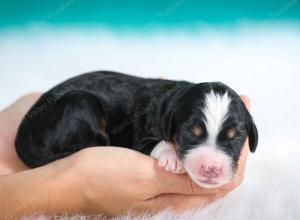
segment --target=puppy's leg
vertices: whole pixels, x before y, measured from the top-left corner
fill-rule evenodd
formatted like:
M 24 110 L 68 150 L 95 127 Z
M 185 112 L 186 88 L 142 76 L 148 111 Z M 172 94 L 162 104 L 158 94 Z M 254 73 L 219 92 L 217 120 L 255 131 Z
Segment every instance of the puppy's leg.
M 166 141 L 162 141 L 156 145 L 152 151 L 150 155 L 151 156 L 158 159 L 158 163 L 160 167 L 164 167 L 165 170 L 172 173 L 184 173 L 185 171 L 183 165 L 183 164 L 179 158 L 178 157 L 171 143 L 165 142 Z

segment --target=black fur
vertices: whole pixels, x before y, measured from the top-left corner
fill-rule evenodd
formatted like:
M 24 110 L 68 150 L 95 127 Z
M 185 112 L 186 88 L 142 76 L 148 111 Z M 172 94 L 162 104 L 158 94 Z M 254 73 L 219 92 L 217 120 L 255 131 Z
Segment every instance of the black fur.
M 238 159 L 240 150 L 248 134 L 251 151 L 255 151 L 258 137 L 256 128 L 250 115 L 240 98 L 233 90 L 221 83 L 205 83 L 195 84 L 183 81 L 175 81 L 155 79 L 146 79 L 108 71 L 101 71 L 84 74 L 65 81 L 44 94 L 30 110 L 26 115 L 21 124 L 16 138 L 16 150 L 21 159 L 30 167 L 37 167 L 66 156 L 87 147 L 94 146 L 119 146 L 133 149 L 149 155 L 156 144 L 162 140 L 180 143 L 181 148 L 179 153 L 181 158 L 191 145 L 201 143 L 205 137 L 197 138 L 193 137 L 189 128 L 195 123 L 203 124 L 204 117 L 199 109 L 204 106 L 204 95 L 212 89 L 219 94 L 228 91 L 233 100 L 231 105 L 230 118 L 224 125 L 239 127 L 239 134 L 238 139 L 229 143 L 223 140 L 221 135 L 218 139 L 225 152 Z

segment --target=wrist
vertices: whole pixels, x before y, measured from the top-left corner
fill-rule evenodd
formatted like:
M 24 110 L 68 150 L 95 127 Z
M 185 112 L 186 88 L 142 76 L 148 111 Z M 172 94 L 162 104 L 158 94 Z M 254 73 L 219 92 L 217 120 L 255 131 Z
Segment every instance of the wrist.
M 23 216 L 28 216 L 36 214 L 44 214 L 48 215 L 57 214 L 63 214 L 68 213 L 73 214 L 82 211 L 82 207 L 85 207 L 84 198 L 82 191 L 83 187 L 79 178 L 80 176 L 75 173 L 69 159 L 63 159 L 56 162 L 48 164 L 48 165 L 34 169 L 8 175 L 0 176 L 0 204 L 1 202 L 0 216 L 15 219 L 17 219 Z

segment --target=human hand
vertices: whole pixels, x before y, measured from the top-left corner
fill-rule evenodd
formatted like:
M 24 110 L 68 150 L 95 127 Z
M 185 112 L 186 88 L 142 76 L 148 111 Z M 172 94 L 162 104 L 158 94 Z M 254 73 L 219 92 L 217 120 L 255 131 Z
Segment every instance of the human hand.
M 61 182 L 68 182 L 68 178 L 74 180 L 75 186 L 72 191 L 72 184 L 64 184 L 72 193 L 79 201 L 84 201 L 80 211 L 85 213 L 94 214 L 99 212 L 108 215 L 114 215 L 125 214 L 129 209 L 134 213 L 155 212 L 167 208 L 177 211 L 201 207 L 214 201 L 224 196 L 241 184 L 244 174 L 246 162 L 249 150 L 248 142 L 247 140 L 242 151 L 240 159 L 237 173 L 232 182 L 221 187 L 213 189 L 206 189 L 194 184 L 187 174 L 176 175 L 165 171 L 158 166 L 156 160 L 138 152 L 123 148 L 109 147 L 100 147 L 87 148 L 75 154 L 68 158 L 72 165 L 68 169 L 70 174 Z M 250 100 L 243 95 L 242 98 L 248 108 L 250 108 Z M 59 194 L 65 192 L 62 189 Z
M 208 189 L 202 188 L 192 182 L 190 178 L 186 174 L 182 175 L 176 175 L 169 173 L 158 167 L 155 159 L 131 150 L 123 148 L 109 147 L 99 147 L 87 148 L 61 161 L 70 165 L 60 171 L 53 187 L 50 180 L 48 191 L 52 198 L 49 199 L 52 209 L 55 213 L 68 212 L 72 213 L 75 209 L 83 213 L 90 214 L 102 213 L 111 216 L 125 214 L 129 210 L 135 214 L 147 212 L 155 212 L 167 208 L 177 211 L 201 207 L 214 201 L 222 197 L 238 186 L 242 181 L 248 149 L 245 145 L 239 166 L 239 169 L 235 178 L 231 183 L 216 189 Z M 67 208 L 66 203 L 64 199 L 56 199 L 67 194 L 71 202 Z M 60 161 L 57 161 L 57 166 Z

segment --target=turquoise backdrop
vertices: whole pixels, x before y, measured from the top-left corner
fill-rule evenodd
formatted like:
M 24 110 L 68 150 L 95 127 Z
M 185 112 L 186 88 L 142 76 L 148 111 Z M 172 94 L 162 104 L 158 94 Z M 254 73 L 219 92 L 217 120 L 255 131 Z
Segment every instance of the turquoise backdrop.
M 40 23 L 50 25 L 77 25 L 92 26 L 97 25 L 108 26 L 114 28 L 135 28 L 146 24 L 150 27 L 192 26 L 200 23 L 217 25 L 220 24 L 233 24 L 243 21 L 262 21 L 266 20 L 279 21 L 300 21 L 300 0 L 269 0 L 265 1 L 253 0 L 240 1 L 236 0 L 230 0 L 226 1 L 218 0 L 207 0 L 203 1 L 191 0 L 154 0 L 150 1 L 134 0 L 129 1 L 115 0 L 47 0 L 0 0 L 0 28 L 29 26 L 36 23 Z

